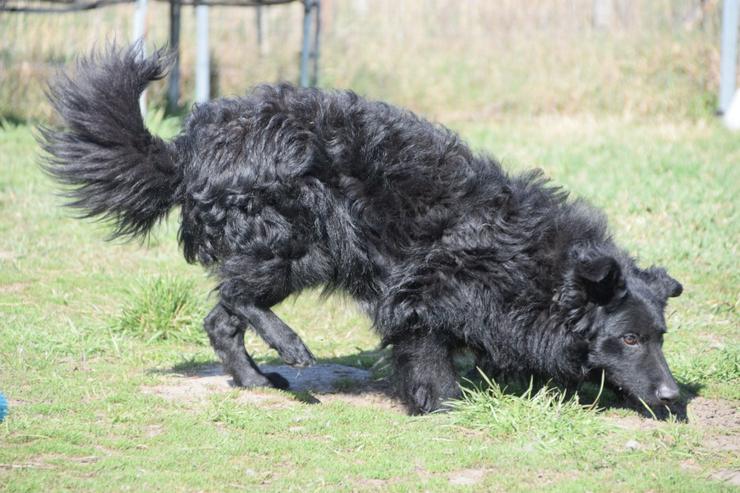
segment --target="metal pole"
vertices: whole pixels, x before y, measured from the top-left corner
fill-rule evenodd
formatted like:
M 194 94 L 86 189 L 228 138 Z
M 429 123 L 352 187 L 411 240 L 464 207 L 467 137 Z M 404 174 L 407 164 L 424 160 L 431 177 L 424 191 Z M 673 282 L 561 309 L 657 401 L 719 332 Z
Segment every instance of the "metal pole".
M 199 2 L 196 6 L 196 44 L 196 78 L 195 101 L 199 103 L 208 101 L 210 97 L 210 73 L 208 19 L 208 6 Z
M 313 21 L 312 17 L 314 12 L 313 5 L 313 0 L 304 0 L 304 14 L 303 31 L 301 55 L 300 66 L 300 87 L 309 87 L 309 76 L 308 72 L 310 48 L 310 42 L 311 38 L 310 33 Z
M 267 21 L 268 9 L 262 5 L 258 5 L 256 8 L 256 25 L 258 49 L 259 57 L 265 57 L 269 52 L 269 45 L 267 35 L 268 26 Z
M 319 42 L 320 38 L 321 18 L 321 0 L 314 0 L 315 16 L 315 20 L 313 42 L 312 56 L 313 60 L 312 69 L 311 86 L 315 87 L 318 83 L 319 60 L 320 48 Z
M 179 99 L 180 71 L 180 56 L 179 51 L 180 29 L 180 17 L 181 7 L 180 0 L 170 0 L 170 49 L 174 55 L 174 61 L 169 75 L 167 97 L 167 111 L 171 113 L 177 110 Z
M 146 55 L 145 35 L 146 23 L 147 0 L 137 0 L 135 6 L 133 25 L 132 41 L 141 43 L 141 51 L 142 57 Z M 146 92 L 142 92 L 139 100 L 141 115 L 146 117 Z
M 592 24 L 595 29 L 605 30 L 610 26 L 613 12 L 613 5 L 612 0 L 593 0 L 592 9 Z
M 739 15 L 738 0 L 724 0 L 723 4 L 722 21 L 721 56 L 720 76 L 719 113 L 724 114 L 728 109 L 735 92 L 738 36 L 738 29 Z

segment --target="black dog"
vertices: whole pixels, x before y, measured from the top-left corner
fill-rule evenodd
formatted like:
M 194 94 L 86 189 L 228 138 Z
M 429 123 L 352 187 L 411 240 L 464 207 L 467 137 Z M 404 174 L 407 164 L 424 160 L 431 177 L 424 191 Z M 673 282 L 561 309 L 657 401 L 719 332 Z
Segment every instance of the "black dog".
M 63 76 L 50 88 L 50 98 L 67 128 L 41 131 L 50 174 L 72 187 L 73 205 L 90 215 L 112 219 L 117 237 L 144 235 L 175 206 L 181 206 L 180 240 L 187 260 L 205 265 L 220 279 L 220 301 L 204 321 L 211 343 L 238 385 L 286 387 L 287 382 L 277 374 L 263 374 L 243 348 L 243 334 L 248 324 L 290 365 L 310 365 L 316 360 L 300 338 L 269 309 L 292 293 L 317 285 L 348 293 L 366 310 L 386 345 L 391 345 L 399 391 L 412 413 L 428 412 L 461 395 L 451 357 L 457 349 L 470 349 L 490 371 L 538 375 L 574 383 L 604 370 L 607 381 L 627 395 L 655 406 L 674 401 L 680 393 L 662 354 L 666 298 L 680 295 L 682 287 L 661 268 L 642 269 L 608 237 L 604 216 L 581 201 L 567 201 L 565 193 L 547 184 L 539 172 L 509 177 L 491 157 L 474 155 L 451 131 L 384 103 L 367 101 L 350 92 L 332 92 L 281 85 L 259 87 L 245 98 L 223 99 L 196 106 L 178 137 L 167 143 L 146 131 L 137 98 L 148 83 L 163 76 L 167 68 L 162 51 L 144 60 L 137 48 L 111 50 L 80 62 L 75 79 Z

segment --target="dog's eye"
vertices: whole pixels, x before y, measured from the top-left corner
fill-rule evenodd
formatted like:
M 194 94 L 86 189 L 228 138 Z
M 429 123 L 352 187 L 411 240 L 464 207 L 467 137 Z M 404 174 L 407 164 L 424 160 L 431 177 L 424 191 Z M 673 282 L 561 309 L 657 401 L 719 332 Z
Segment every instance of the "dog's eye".
M 631 333 L 623 336 L 623 340 L 625 344 L 632 346 L 636 345 L 639 341 L 639 339 L 637 335 Z

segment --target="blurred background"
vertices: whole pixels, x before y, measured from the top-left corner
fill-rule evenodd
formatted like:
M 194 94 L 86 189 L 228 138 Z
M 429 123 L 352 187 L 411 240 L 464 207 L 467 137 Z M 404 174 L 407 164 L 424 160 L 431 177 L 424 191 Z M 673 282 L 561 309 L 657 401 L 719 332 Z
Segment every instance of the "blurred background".
M 367 97 L 387 100 L 448 124 L 547 114 L 582 115 L 608 115 L 626 118 L 706 119 L 714 116 L 717 106 L 722 1 L 713 0 L 548 0 L 525 2 L 514 0 L 322 0 L 321 10 L 321 57 L 318 84 L 323 87 L 350 88 Z M 78 13 L 52 14 L 0 13 L 0 118 L 10 121 L 47 120 L 52 114 L 43 94 L 44 85 L 55 70 L 111 38 L 128 44 L 132 36 L 133 4 L 121 4 Z M 264 42 L 257 44 L 257 8 L 210 7 L 211 95 L 241 95 L 255 83 L 298 79 L 303 4 L 296 2 L 263 8 Z M 180 106 L 188 108 L 194 93 L 195 32 L 194 7 L 182 7 Z M 169 5 L 150 1 L 147 16 L 147 47 L 165 45 L 169 35 Z M 149 93 L 148 104 L 156 108 L 165 106 L 165 82 L 158 82 Z

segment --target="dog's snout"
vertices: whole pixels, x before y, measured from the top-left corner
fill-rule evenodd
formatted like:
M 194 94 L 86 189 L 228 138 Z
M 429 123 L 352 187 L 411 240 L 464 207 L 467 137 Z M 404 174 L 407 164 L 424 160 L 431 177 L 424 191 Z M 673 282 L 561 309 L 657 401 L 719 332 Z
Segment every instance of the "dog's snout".
M 679 395 L 679 390 L 676 384 L 672 384 L 662 383 L 658 388 L 656 392 L 656 397 L 661 401 L 665 403 L 669 403 L 673 402 L 678 399 Z

